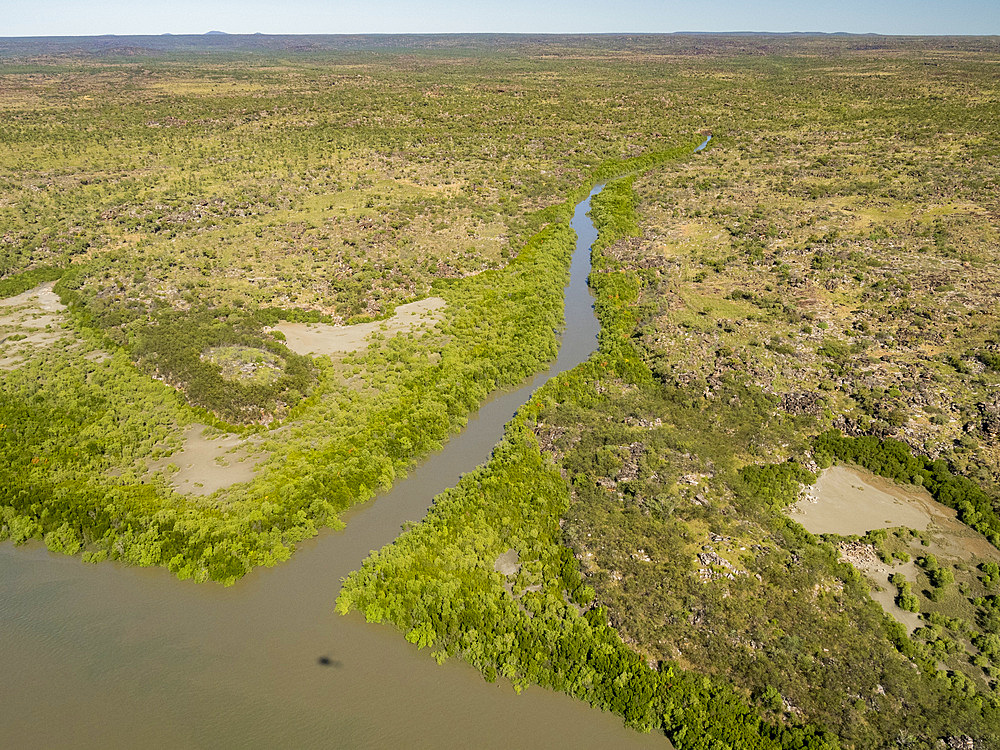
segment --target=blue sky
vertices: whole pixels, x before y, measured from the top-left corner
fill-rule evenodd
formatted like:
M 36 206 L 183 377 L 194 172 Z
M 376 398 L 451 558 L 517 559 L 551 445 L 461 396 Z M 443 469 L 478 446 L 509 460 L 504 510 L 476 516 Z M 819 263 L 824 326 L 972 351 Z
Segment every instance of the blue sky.
M 0 36 L 192 33 L 219 30 L 235 33 L 424 33 L 447 32 L 661 32 L 684 31 L 809 31 L 902 34 L 1000 34 L 1000 0 L 845 0 L 841 2 L 812 3 L 807 0 L 778 0 L 750 3 L 733 0 L 576 0 L 507 0 L 487 3 L 474 0 L 428 0 L 420 3 L 401 0 L 283 0 L 170 0 L 151 4 L 140 0 L 0 0 Z

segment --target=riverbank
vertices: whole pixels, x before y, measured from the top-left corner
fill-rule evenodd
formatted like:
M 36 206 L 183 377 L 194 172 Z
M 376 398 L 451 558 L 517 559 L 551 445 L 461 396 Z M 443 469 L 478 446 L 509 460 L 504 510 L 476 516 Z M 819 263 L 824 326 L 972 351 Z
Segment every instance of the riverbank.
M 17 549 L 0 545 L 0 594 L 7 604 L 0 612 L 0 661 L 8 670 L 11 695 L 5 707 L 5 736 L 19 744 L 53 745 L 71 735 L 78 747 L 214 745 L 380 748 L 395 744 L 422 749 L 452 746 L 547 748 L 569 744 L 582 749 L 665 747 L 663 738 L 638 734 L 622 726 L 620 719 L 559 693 L 531 687 L 519 696 L 506 686 L 486 684 L 477 671 L 456 661 L 441 667 L 390 629 L 371 627 L 356 616 L 340 617 L 331 610 L 339 580 L 356 567 L 365 554 L 394 540 L 403 525 L 421 521 L 432 498 L 459 482 L 461 475 L 489 458 L 511 416 L 546 379 L 583 361 L 596 345 L 598 328 L 587 283 L 590 244 L 596 235 L 581 224 L 566 294 L 567 324 L 556 363 L 518 388 L 488 399 L 457 436 L 415 468 L 390 491 L 345 513 L 347 531 L 327 531 L 300 544 L 295 558 L 276 568 L 255 570 L 232 589 L 176 581 L 166 570 L 129 568 L 110 562 L 94 568 L 36 546 Z M 46 676 L 61 674 L 56 686 Z
M 628 337 L 636 322 L 635 302 L 639 286 L 635 273 L 611 267 L 598 252 L 624 237 L 631 225 L 630 178 L 612 184 L 594 201 L 594 223 L 602 229 L 590 276 L 601 326 L 599 349 L 585 363 L 547 382 L 516 415 L 488 463 L 465 476 L 457 486 L 437 498 L 426 520 L 371 556 L 346 580 L 336 606 L 342 614 L 357 610 L 372 622 L 389 622 L 440 662 L 456 656 L 476 666 L 487 680 L 510 679 L 520 690 L 534 683 L 564 692 L 619 715 L 633 728 L 666 734 L 678 748 L 699 747 L 709 738 L 735 746 L 777 747 L 787 733 L 812 748 L 835 747 L 837 743 L 814 727 L 797 725 L 789 730 L 771 723 L 725 681 L 708 679 L 667 660 L 657 662 L 625 642 L 580 570 L 586 568 L 564 543 L 562 527 L 574 496 L 595 479 L 579 473 L 570 485 L 557 457 L 539 451 L 539 435 L 557 439 L 567 428 L 546 425 L 554 410 L 565 409 L 577 419 L 590 420 L 598 405 L 619 390 L 640 392 L 655 385 Z M 515 551 L 520 568 L 513 577 L 497 571 L 497 559 Z

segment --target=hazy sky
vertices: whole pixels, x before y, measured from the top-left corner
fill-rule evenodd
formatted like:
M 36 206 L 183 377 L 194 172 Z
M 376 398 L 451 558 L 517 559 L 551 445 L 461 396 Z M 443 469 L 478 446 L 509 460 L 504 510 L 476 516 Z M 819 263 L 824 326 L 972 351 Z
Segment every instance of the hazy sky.
M 737 0 L 576 0 L 508 0 L 489 2 L 473 0 L 428 0 L 422 3 L 399 0 L 173 0 L 154 3 L 141 0 L 0 0 L 0 36 L 192 33 L 220 30 L 232 33 L 419 33 L 454 32 L 645 32 L 754 30 L 759 31 L 810 31 L 903 34 L 1000 34 L 1000 0 L 850 0 L 816 3 L 805 0 L 775 0 L 754 3 Z

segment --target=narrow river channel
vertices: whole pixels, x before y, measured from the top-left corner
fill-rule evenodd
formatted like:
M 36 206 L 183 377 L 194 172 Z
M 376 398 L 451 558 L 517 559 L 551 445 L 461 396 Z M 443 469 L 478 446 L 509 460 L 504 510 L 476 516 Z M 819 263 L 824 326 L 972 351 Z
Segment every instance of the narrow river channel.
M 367 553 L 395 539 L 405 521 L 421 520 L 434 497 L 487 458 L 514 412 L 544 380 L 585 360 L 596 347 L 598 327 L 587 279 L 595 231 L 587 215 L 591 197 L 578 204 L 572 224 L 578 235 L 566 297 L 566 326 L 556 363 L 518 390 L 499 395 L 483 406 L 463 431 L 387 493 L 345 515 L 346 531 L 326 531 L 301 545 L 288 563 L 253 573 L 231 588 L 178 581 L 165 570 L 82 564 L 79 558 L 52 554 L 41 545 L 0 545 L 0 742 L 4 747 L 281 748 L 591 748 L 670 747 L 664 737 L 627 731 L 620 719 L 560 694 L 533 687 L 516 696 L 509 684 L 489 684 L 470 666 L 454 659 L 438 667 L 427 651 L 419 652 L 391 627 L 366 624 L 357 612 L 342 618 L 333 612 L 341 578 L 360 565 Z

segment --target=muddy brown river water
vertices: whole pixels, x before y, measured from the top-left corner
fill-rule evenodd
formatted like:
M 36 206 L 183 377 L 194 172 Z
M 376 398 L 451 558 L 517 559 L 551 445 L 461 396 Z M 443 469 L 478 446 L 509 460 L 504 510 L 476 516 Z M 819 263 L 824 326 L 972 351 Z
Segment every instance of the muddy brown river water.
M 585 360 L 595 348 L 598 329 L 586 280 L 595 231 L 587 216 L 590 197 L 577 206 L 573 226 L 579 236 L 566 295 L 566 328 L 555 365 L 516 391 L 501 394 L 483 406 L 466 428 L 386 494 L 347 513 L 345 531 L 327 531 L 300 545 L 291 560 L 272 569 L 258 570 L 230 588 L 175 580 L 166 570 L 130 568 L 111 563 L 87 566 L 79 558 L 51 554 L 42 545 L 0 546 L 0 747 L 148 748 L 593 748 L 670 747 L 664 736 L 642 735 L 624 728 L 620 719 L 565 696 L 534 687 L 517 696 L 508 684 L 489 684 L 469 666 L 454 659 L 440 666 L 388 626 L 368 625 L 359 614 L 338 617 L 333 609 L 341 578 L 360 565 L 365 555 L 396 538 L 403 522 L 422 519 L 433 497 L 488 457 L 506 422 L 533 391 L 548 378 Z

